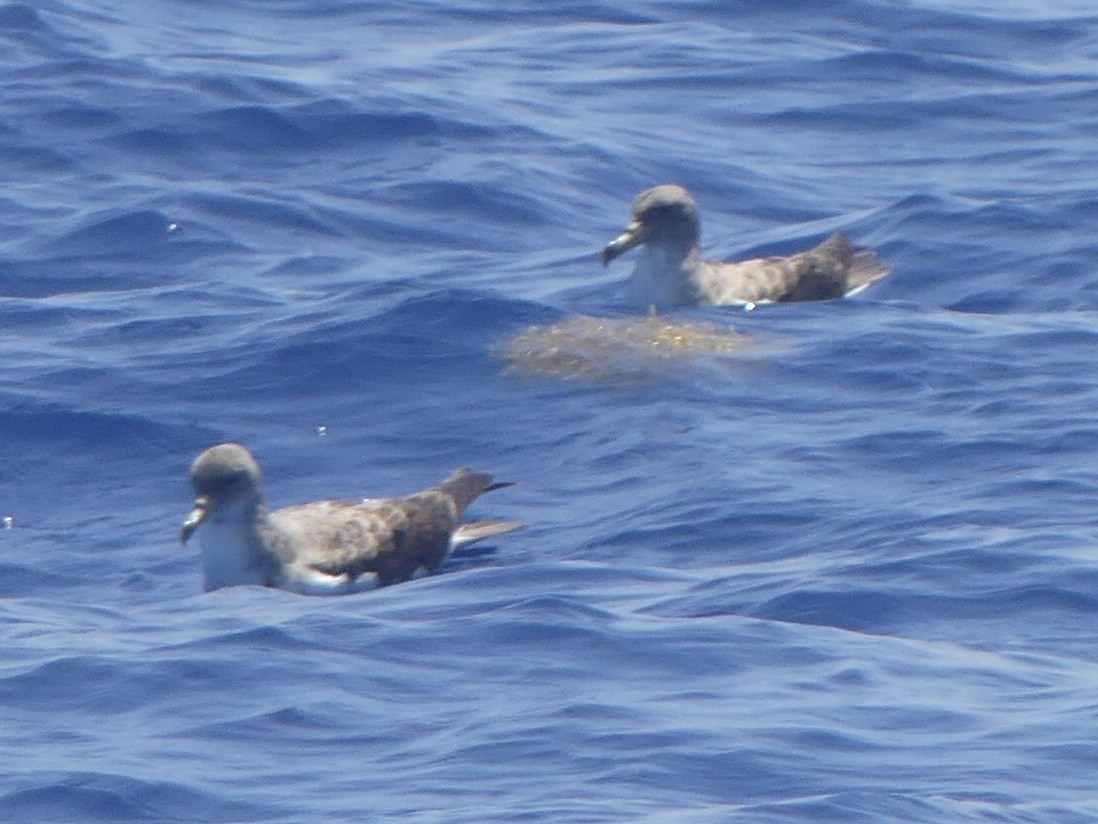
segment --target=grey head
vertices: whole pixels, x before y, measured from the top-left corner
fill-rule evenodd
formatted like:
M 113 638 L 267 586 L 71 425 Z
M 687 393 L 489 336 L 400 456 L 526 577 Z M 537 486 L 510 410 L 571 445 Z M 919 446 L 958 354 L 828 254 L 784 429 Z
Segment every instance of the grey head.
M 685 258 L 697 247 L 700 236 L 700 218 L 697 204 L 686 188 L 673 184 L 664 184 L 652 188 L 640 194 L 634 202 L 631 221 L 623 233 L 609 243 L 602 252 L 602 261 L 604 266 L 622 254 L 642 244 L 650 244 L 663 247 L 673 257 Z
M 195 496 L 194 508 L 182 526 L 181 539 L 183 543 L 207 520 L 223 509 L 255 509 L 263 504 L 262 474 L 257 461 L 245 447 L 236 443 L 223 443 L 206 450 L 195 459 L 191 469 L 191 481 Z

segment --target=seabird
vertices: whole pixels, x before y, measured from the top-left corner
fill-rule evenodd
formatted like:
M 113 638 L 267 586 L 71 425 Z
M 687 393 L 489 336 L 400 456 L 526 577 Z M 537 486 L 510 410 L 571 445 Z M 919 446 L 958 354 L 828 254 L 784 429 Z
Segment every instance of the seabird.
M 813 249 L 786 257 L 773 257 L 734 262 L 702 261 L 699 248 L 700 222 L 698 206 L 686 188 L 668 183 L 648 190 L 637 196 L 628 228 L 603 248 L 602 257 L 603 266 L 635 246 L 645 246 L 630 278 L 628 292 L 631 302 L 659 308 L 698 304 L 735 304 L 751 306 L 759 303 L 829 299 L 852 295 L 889 274 L 889 268 L 878 261 L 873 251 L 856 249 L 845 235 L 838 232 Z
M 278 588 L 304 594 L 343 594 L 407 580 L 420 570 L 431 573 L 455 547 L 524 527 L 523 522 L 492 519 L 458 524 L 463 512 L 479 494 L 512 484 L 493 482 L 492 476 L 461 468 L 438 485 L 406 497 L 370 499 L 359 501 L 325 500 L 270 511 L 265 504 L 261 468 L 252 454 L 239 443 L 224 443 L 201 452 L 191 467 L 191 481 L 196 497 L 193 510 L 183 524 L 180 540 L 184 543 L 201 527 L 200 540 L 205 590 L 248 584 Z

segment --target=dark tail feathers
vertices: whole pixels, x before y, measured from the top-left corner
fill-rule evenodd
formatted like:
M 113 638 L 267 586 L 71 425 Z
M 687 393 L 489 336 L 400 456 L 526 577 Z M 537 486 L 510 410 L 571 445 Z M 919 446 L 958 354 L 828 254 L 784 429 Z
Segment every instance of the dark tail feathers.
M 846 290 L 848 294 L 853 291 L 859 291 L 875 281 L 890 275 L 890 268 L 879 261 L 872 250 L 856 248 L 845 234 L 840 232 L 832 235 L 813 250 L 817 254 L 832 259 L 840 270 L 846 270 Z
M 460 468 L 437 487 L 451 496 L 457 506 L 459 514 L 465 510 L 477 497 L 486 492 L 513 485 L 513 482 L 495 482 L 490 474 L 475 472 L 468 468 Z

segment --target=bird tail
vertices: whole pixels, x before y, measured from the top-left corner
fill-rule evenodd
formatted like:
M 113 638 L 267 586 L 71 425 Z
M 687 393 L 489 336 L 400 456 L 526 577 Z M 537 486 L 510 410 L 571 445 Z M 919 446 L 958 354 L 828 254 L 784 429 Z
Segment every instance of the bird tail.
M 513 485 L 513 482 L 495 482 L 491 475 L 484 473 L 477 473 L 467 468 L 463 468 L 458 470 L 440 484 L 437 489 L 449 495 L 453 499 L 460 515 L 477 497 L 486 492 Z
M 451 548 L 456 550 L 467 546 L 482 539 L 514 531 L 526 527 L 527 523 L 520 521 L 511 521 L 499 519 L 486 519 L 460 524 L 451 536 Z
M 874 282 L 890 274 L 890 268 L 879 261 L 874 250 L 856 248 L 844 233 L 835 233 L 813 250 L 816 254 L 832 259 L 840 269 L 846 271 L 846 294 L 851 295 L 861 291 Z

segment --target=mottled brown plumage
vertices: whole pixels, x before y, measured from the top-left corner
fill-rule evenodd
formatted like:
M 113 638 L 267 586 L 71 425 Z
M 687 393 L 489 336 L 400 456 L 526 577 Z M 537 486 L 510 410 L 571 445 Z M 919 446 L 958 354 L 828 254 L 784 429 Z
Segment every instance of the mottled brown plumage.
M 197 501 L 180 537 L 185 542 L 200 526 L 205 589 L 251 583 L 309 594 L 337 594 L 407 580 L 420 570 L 432 572 L 454 546 L 521 528 L 524 524 L 514 521 L 492 520 L 458 523 L 463 511 L 481 494 L 510 484 L 493 482 L 491 476 L 463 468 L 432 488 L 404 497 L 352 501 L 328 500 L 286 507 L 270 513 L 264 501 L 261 472 L 253 456 L 242 445 L 227 443 L 210 448 L 195 460 L 191 474 Z
M 889 274 L 889 268 L 878 261 L 873 251 L 856 249 L 845 235 L 838 232 L 813 249 L 786 257 L 773 257 L 734 262 L 702 261 L 699 248 L 700 218 L 695 201 L 684 187 L 669 184 L 655 187 L 641 194 L 634 203 L 632 220 L 626 230 L 603 249 L 602 257 L 604 265 L 634 247 L 645 246 L 634 270 L 627 290 L 632 301 L 640 305 L 663 308 L 695 304 L 738 304 L 831 299 L 853 294 Z

